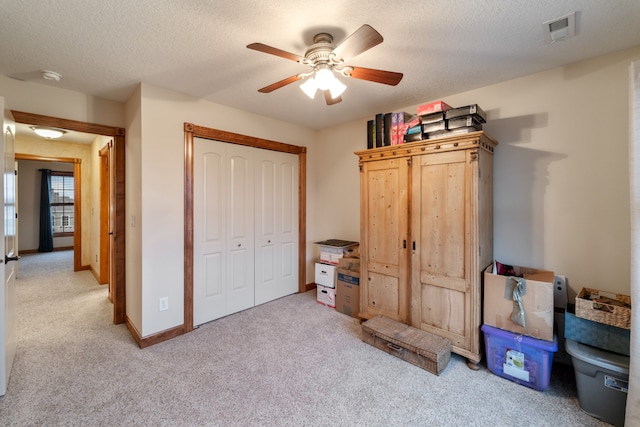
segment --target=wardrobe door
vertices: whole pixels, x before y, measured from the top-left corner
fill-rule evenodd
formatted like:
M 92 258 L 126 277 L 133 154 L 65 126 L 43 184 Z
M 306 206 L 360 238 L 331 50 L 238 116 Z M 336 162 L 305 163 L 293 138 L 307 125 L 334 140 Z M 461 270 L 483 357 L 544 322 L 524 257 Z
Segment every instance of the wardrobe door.
M 473 330 L 478 328 L 476 311 L 479 304 L 480 291 L 472 277 L 480 273 L 472 271 L 473 221 L 473 169 L 477 173 L 468 151 L 461 150 L 418 156 L 414 158 L 412 176 L 412 239 L 415 243 L 412 259 L 412 325 L 452 340 L 453 351 L 473 359 L 479 358 L 477 344 L 472 345 Z
M 360 316 L 367 319 L 377 315 L 382 315 L 405 323 L 409 321 L 408 307 L 409 291 L 408 250 L 408 234 L 409 216 L 408 193 L 409 173 L 408 158 L 396 158 L 392 159 L 363 162 L 361 168 L 361 231 L 360 235 L 361 269 L 361 289 Z
M 255 268 L 255 305 L 260 304 L 298 292 L 298 193 L 298 159 L 296 155 L 265 150 L 258 150 L 256 163 L 255 220 L 256 251 Z

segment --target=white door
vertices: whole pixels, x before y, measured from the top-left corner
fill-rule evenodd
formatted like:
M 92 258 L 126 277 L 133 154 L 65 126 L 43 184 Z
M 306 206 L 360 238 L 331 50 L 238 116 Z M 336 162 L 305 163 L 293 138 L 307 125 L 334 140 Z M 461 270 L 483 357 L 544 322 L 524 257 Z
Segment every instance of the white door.
M 226 201 L 228 214 L 227 219 L 227 288 L 227 314 L 234 313 L 254 306 L 254 294 L 255 290 L 254 281 L 254 179 L 253 148 L 234 144 L 225 144 L 227 155 L 227 197 Z
M 194 140 L 194 196 L 193 200 L 194 220 L 194 297 L 194 326 L 246 309 L 254 305 L 254 234 L 253 215 L 254 209 L 252 153 L 250 148 L 199 138 Z
M 297 155 L 196 138 L 194 142 L 194 195 L 193 199 L 194 221 L 194 296 L 194 326 L 297 292 L 298 282 L 298 254 L 299 164 Z
M 224 173 L 224 151 L 213 141 L 203 140 L 196 138 L 194 142 L 194 197 L 193 201 L 194 229 L 194 264 L 193 268 L 194 282 L 194 325 L 199 325 L 224 315 L 226 309 L 224 287 L 226 271 L 226 238 L 225 231 L 226 211 L 224 210 L 226 194 L 226 177 Z
M 255 291 L 255 301 L 257 305 L 297 292 L 298 282 L 298 193 L 298 155 L 262 150 L 258 150 L 259 159 L 256 175 L 256 251 L 255 270 L 256 274 Z
M 0 149 L 4 154 L 4 159 L 0 172 L 3 177 L 0 199 L 3 206 L 0 209 L 0 224 L 4 224 L 3 237 L 0 241 L 1 250 L 0 255 L 0 277 L 3 277 L 0 293 L 0 314 L 2 321 L 0 325 L 0 396 L 5 395 L 17 346 L 15 270 L 17 255 L 17 250 L 15 246 L 16 224 L 14 139 L 15 131 L 15 125 L 10 113 L 4 111 L 4 98 L 0 97 L 0 109 L 3 113 L 2 130 L 0 137 Z

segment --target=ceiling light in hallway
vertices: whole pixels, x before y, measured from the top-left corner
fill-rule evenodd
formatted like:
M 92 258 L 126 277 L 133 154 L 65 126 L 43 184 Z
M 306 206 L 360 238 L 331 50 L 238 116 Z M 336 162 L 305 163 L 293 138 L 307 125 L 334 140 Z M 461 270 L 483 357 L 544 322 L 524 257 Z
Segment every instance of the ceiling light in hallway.
M 34 126 L 30 128 L 38 135 L 44 138 L 49 139 L 55 139 L 60 137 L 67 132 L 63 130 L 55 128 L 43 127 L 38 127 Z

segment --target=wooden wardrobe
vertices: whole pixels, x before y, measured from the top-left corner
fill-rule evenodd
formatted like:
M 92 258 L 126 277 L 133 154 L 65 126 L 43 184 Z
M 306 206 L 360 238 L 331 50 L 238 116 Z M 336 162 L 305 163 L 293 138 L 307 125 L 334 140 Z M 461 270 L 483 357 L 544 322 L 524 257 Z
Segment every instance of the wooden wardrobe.
M 482 299 L 481 271 L 493 261 L 493 226 L 492 157 L 496 141 L 482 131 L 441 138 L 358 151 L 361 181 L 361 231 L 360 242 L 361 264 L 361 318 L 368 319 L 379 314 L 449 339 L 454 352 L 467 358 L 470 368 L 477 368 L 481 358 L 480 335 Z

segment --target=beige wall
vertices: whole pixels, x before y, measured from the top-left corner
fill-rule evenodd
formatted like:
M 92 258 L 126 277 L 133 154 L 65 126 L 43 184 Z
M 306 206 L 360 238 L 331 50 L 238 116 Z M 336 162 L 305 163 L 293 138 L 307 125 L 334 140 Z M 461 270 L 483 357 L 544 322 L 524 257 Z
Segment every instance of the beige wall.
M 126 257 L 127 261 L 125 270 L 126 278 L 126 315 L 137 330 L 141 335 L 142 319 L 142 268 L 143 264 L 142 243 L 142 233 L 143 225 L 140 221 L 142 185 L 141 170 L 142 159 L 141 152 L 142 143 L 141 110 L 141 87 L 138 86 L 126 104 L 125 112 L 126 122 L 125 172 L 126 180 L 125 208 L 126 212 L 125 226 L 126 236 Z
M 359 218 L 360 207 L 359 184 L 360 179 L 357 158 L 353 153 L 357 150 L 366 149 L 366 119 L 324 130 L 318 132 L 317 143 L 309 149 L 310 166 L 308 173 L 308 193 L 307 222 L 312 225 L 307 235 L 307 283 L 314 283 L 314 261 L 319 257 L 319 249 L 313 242 L 334 238 L 359 242 L 360 225 Z
M 568 277 L 571 300 L 583 286 L 630 294 L 630 222 L 628 158 L 629 129 L 628 68 L 631 61 L 640 58 L 640 46 L 633 49 L 468 92 L 442 98 L 451 106 L 461 106 L 477 103 L 488 113 L 487 132 L 499 141 L 494 158 L 494 257 L 501 262 L 551 270 Z M 313 205 L 309 212 L 322 235 L 332 233 L 331 237 L 358 238 L 358 163 L 354 151 L 366 148 L 366 118 L 358 122 L 319 131 L 317 144 L 325 148 L 313 158 L 315 170 L 322 172 L 309 178 L 313 190 L 310 195 Z M 415 112 L 417 106 L 410 106 L 397 111 Z
M 58 88 L 53 85 L 42 84 L 30 81 L 20 81 L 0 75 L 0 96 L 5 97 L 5 108 L 13 110 L 81 121 L 119 127 L 124 127 L 124 103 L 104 99 L 81 93 Z

